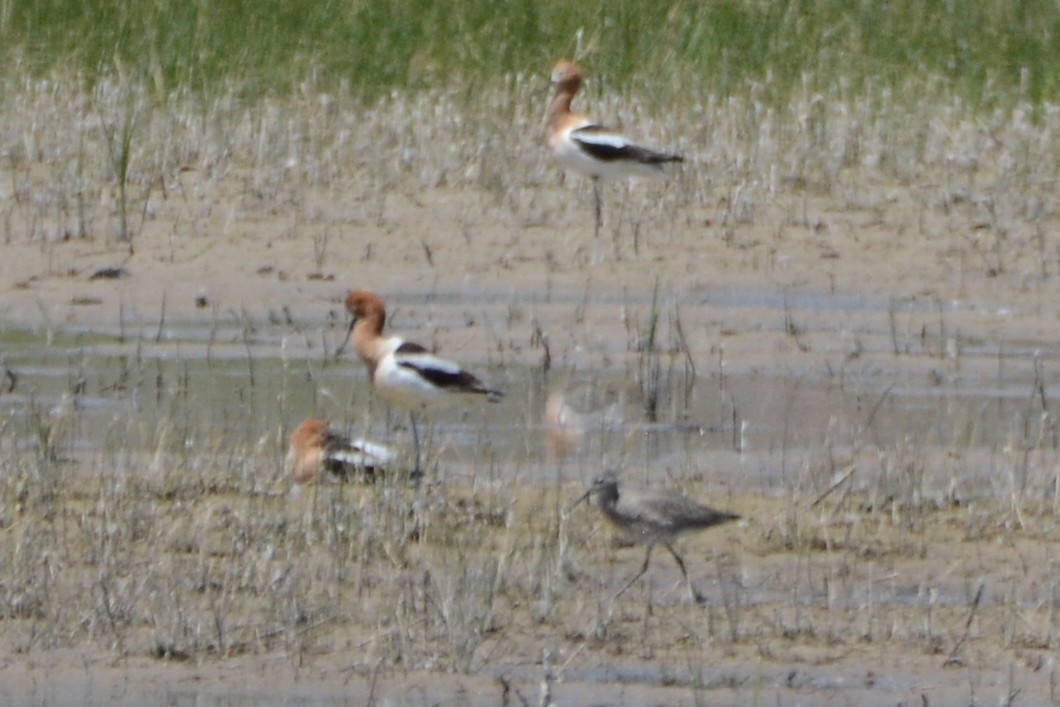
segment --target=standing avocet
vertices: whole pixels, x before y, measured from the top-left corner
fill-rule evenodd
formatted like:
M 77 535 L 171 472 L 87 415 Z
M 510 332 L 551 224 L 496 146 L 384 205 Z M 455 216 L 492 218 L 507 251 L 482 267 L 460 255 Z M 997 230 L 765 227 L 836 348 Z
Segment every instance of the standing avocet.
M 368 370 L 371 382 L 382 397 L 392 404 L 409 411 L 415 446 L 415 460 L 414 475 L 421 475 L 419 434 L 417 427 L 417 414 L 452 405 L 457 394 L 483 395 L 492 401 L 500 398 L 504 393 L 485 386 L 477 377 L 461 368 L 458 364 L 438 357 L 419 344 L 406 341 L 400 337 L 383 335 L 386 313 L 384 301 L 372 291 L 356 290 L 348 293 L 344 304 L 353 318 L 347 336 L 347 342 L 352 337 L 354 348 Z
M 557 88 L 548 111 L 548 143 L 556 157 L 563 165 L 589 176 L 593 183 L 595 223 L 593 249 L 593 264 L 597 263 L 599 258 L 598 238 L 601 225 L 601 199 L 599 179 L 603 177 L 616 177 L 636 175 L 659 176 L 664 174 L 663 164 L 670 162 L 683 162 L 683 156 L 659 152 L 634 144 L 618 133 L 594 123 L 586 116 L 572 112 L 571 103 L 581 86 L 583 78 L 580 68 L 572 61 L 562 60 L 556 64 L 550 79 Z

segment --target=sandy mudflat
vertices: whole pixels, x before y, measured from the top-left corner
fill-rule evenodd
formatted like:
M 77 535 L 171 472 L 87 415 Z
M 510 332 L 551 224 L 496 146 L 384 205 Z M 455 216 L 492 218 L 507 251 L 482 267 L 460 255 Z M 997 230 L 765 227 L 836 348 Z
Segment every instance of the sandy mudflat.
M 994 231 L 980 201 L 955 197 L 942 185 L 850 184 L 830 195 L 783 194 L 756 204 L 753 217 L 729 218 L 731 193 L 719 188 L 708 202 L 644 211 L 636 204 L 666 194 L 666 184 L 605 189 L 604 262 L 590 268 L 591 222 L 587 184 L 557 181 L 504 196 L 472 189 L 397 190 L 364 200 L 353 182 L 319 189 L 293 184 L 267 194 L 256 192 L 238 171 L 210 182 L 208 199 L 201 197 L 203 176 L 191 169 L 170 177 L 165 194 L 156 189 L 147 220 L 129 248 L 108 236 L 114 222 L 99 222 L 95 238 L 0 244 L 0 320 L 10 327 L 156 330 L 158 323 L 247 319 L 264 328 L 292 321 L 311 332 L 324 327 L 351 286 L 376 289 L 398 308 L 428 301 L 439 320 L 467 319 L 467 327 L 445 326 L 432 343 L 470 363 L 491 361 L 501 347 L 506 361 L 537 363 L 543 354 L 534 327 L 547 336 L 554 368 L 604 366 L 646 320 L 656 286 L 665 316 L 679 316 L 686 347 L 702 370 L 709 370 L 722 348 L 730 368 L 825 377 L 856 364 L 906 385 L 928 388 L 942 378 L 996 369 L 998 357 L 963 352 L 1001 341 L 1045 352 L 1047 393 L 1058 380 L 1049 358 L 1060 346 L 1056 214 Z M 595 639 L 584 627 L 535 624 L 529 612 L 512 611 L 467 675 L 384 667 L 364 661 L 363 634 L 297 658 L 280 652 L 162 662 L 139 652 L 121 657 L 103 643 L 52 651 L 0 646 L 0 701 L 61 704 L 162 702 L 208 704 L 365 702 L 372 696 L 408 704 L 536 704 L 545 647 L 555 648 L 553 694 L 559 704 L 644 703 L 689 704 L 998 704 L 1019 690 L 1015 705 L 1057 701 L 1055 653 L 1045 639 L 1057 590 L 1052 567 L 1056 512 L 1039 512 L 1014 525 L 1004 513 L 989 514 L 969 533 L 969 508 L 946 508 L 929 517 L 918 548 L 872 557 L 871 543 L 843 542 L 843 520 L 822 520 L 815 551 L 787 552 L 771 532 L 784 525 L 783 499 L 756 500 L 752 489 L 729 488 L 732 502 L 749 521 L 722 534 L 725 559 L 767 599 L 743 608 L 741 640 L 714 641 L 723 612 L 715 604 L 709 619 L 667 592 L 653 615 L 634 591 L 617 606 L 608 637 Z M 683 542 L 709 592 L 717 593 L 711 535 Z M 903 587 L 910 603 L 872 612 L 871 587 Z M 829 605 L 844 581 L 868 588 L 859 603 L 837 608 Z M 642 555 L 620 550 L 617 577 L 635 569 Z M 428 332 L 432 323 L 421 307 L 404 325 Z M 814 597 L 798 596 L 799 578 L 816 576 Z M 125 270 L 119 279 L 90 279 L 107 266 Z M 1046 470 L 1056 457 L 1048 446 L 1034 459 Z M 979 581 L 991 588 L 980 606 L 972 608 Z M 953 592 L 940 601 L 919 594 L 933 587 Z M 663 552 L 654 564 L 664 573 L 674 570 Z M 767 463 L 776 450 L 750 449 Z M 947 458 L 944 450 L 928 450 L 931 459 Z

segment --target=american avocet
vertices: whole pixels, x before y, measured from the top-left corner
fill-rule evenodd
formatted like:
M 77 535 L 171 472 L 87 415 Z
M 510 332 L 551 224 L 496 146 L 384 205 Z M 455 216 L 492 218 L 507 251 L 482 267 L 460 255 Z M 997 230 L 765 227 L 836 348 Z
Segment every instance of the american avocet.
M 634 144 L 618 133 L 594 123 L 586 116 L 572 112 L 570 103 L 581 87 L 583 78 L 580 68 L 571 61 L 561 60 L 554 68 L 550 79 L 557 88 L 548 111 L 548 143 L 561 164 L 589 176 L 593 184 L 595 227 L 594 231 L 593 262 L 599 261 L 598 241 L 601 224 L 601 209 L 600 178 L 639 175 L 657 176 L 665 174 L 662 164 L 670 162 L 683 162 L 683 156 L 659 152 Z
M 703 599 L 695 590 L 685 568 L 684 561 L 672 546 L 673 539 L 682 532 L 710 527 L 739 519 L 738 515 L 716 510 L 698 503 L 678 493 L 666 490 L 641 492 L 626 490 L 620 493 L 618 480 L 615 472 L 607 472 L 594 480 L 590 488 L 570 505 L 571 509 L 593 494 L 601 511 L 611 523 L 635 540 L 647 543 L 644 561 L 638 573 L 623 586 L 615 596 L 619 596 L 647 571 L 652 550 L 657 543 L 663 545 L 675 559 L 685 579 L 693 603 L 702 603 Z
M 371 478 L 377 470 L 385 468 L 396 460 L 397 454 L 389 447 L 361 439 L 350 439 L 330 428 L 327 422 L 321 419 L 307 418 L 292 432 L 285 461 L 285 470 L 297 485 L 315 484 L 324 474 L 330 480 L 347 480 L 357 476 Z
M 352 316 L 347 341 L 352 337 L 354 348 L 368 369 L 371 382 L 382 397 L 392 404 L 409 411 L 415 446 L 415 461 L 414 474 L 421 474 L 419 434 L 417 427 L 417 413 L 448 406 L 454 402 L 454 394 L 482 395 L 493 401 L 503 396 L 502 392 L 486 387 L 482 381 L 453 362 L 438 357 L 422 346 L 395 336 L 383 336 L 386 314 L 385 305 L 378 295 L 365 289 L 348 292 L 344 305 Z

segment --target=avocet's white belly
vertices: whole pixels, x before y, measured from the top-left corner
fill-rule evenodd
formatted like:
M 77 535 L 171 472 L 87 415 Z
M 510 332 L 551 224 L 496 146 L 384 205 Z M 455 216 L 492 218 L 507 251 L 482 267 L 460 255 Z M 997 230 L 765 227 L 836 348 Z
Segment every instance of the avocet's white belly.
M 422 374 L 419 367 L 430 366 L 443 370 L 455 372 L 460 369 L 454 364 L 429 354 L 420 354 L 413 357 L 402 357 L 407 361 L 412 361 L 417 365 L 412 367 L 399 365 L 400 357 L 396 355 L 388 355 L 381 360 L 374 374 L 373 382 L 380 395 L 393 405 L 415 412 L 440 408 L 454 403 L 455 392 L 435 385 Z
M 584 149 L 573 135 L 574 130 L 584 126 L 576 125 L 549 136 L 549 143 L 557 160 L 566 167 L 595 178 L 616 178 L 636 175 L 657 177 L 666 175 L 658 164 L 648 164 L 628 159 L 605 160 L 595 157 Z M 619 148 L 628 143 L 620 134 L 596 134 L 593 139 Z

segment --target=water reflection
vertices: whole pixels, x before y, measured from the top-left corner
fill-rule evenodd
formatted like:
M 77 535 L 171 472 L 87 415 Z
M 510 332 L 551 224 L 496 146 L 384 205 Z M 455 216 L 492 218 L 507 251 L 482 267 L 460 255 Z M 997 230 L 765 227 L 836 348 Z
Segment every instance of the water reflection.
M 992 452 L 1033 431 L 1049 400 L 1033 396 L 1035 358 L 1008 362 L 1006 372 L 989 376 L 971 364 L 941 385 L 911 383 L 912 376 L 890 377 L 873 368 L 831 376 L 809 371 L 750 368 L 692 378 L 680 362 L 668 365 L 646 384 L 642 360 L 620 367 L 543 374 L 539 368 L 513 365 L 477 368 L 508 394 L 504 404 L 456 409 L 439 416 L 430 437 L 445 473 L 468 473 L 485 458 L 521 476 L 552 475 L 557 464 L 583 478 L 602 464 L 661 469 L 672 475 L 705 473 L 714 461 L 739 469 L 741 487 L 781 488 L 805 459 L 870 447 L 949 449 Z M 352 431 L 386 443 L 404 445 L 409 438 L 403 414 L 389 411 L 371 391 L 361 366 L 349 361 L 332 361 L 305 337 L 296 344 L 274 332 L 254 333 L 188 327 L 168 330 L 165 341 L 125 340 L 89 331 L 54 337 L 8 330 L 0 338 L 4 366 L 12 382 L 0 396 L 1 414 L 15 425 L 23 452 L 41 444 L 35 428 L 45 423 L 55 428 L 57 452 L 74 458 L 112 447 L 156 451 L 162 427 L 186 450 L 271 447 L 280 465 L 287 433 L 302 418 L 317 413 Z M 548 456 L 544 417 L 547 396 L 560 379 L 565 403 L 578 417 L 577 453 Z M 962 474 L 988 473 L 989 462 L 965 464 Z

